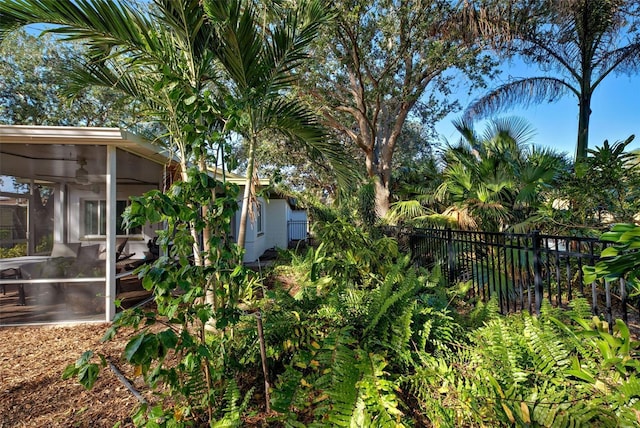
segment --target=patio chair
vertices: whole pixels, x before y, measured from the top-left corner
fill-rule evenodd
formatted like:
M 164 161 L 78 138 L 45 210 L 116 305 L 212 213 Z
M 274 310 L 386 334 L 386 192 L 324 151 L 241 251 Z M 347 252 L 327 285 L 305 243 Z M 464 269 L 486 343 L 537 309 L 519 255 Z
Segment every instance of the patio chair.
M 20 265 L 19 272 L 19 278 L 30 280 L 50 278 L 54 279 L 61 278 L 74 277 L 79 275 L 88 276 L 86 272 L 91 272 L 95 261 L 89 260 L 85 254 L 87 250 L 89 255 L 97 254 L 98 246 L 90 246 L 82 247 L 80 243 L 63 243 L 55 242 L 51 251 L 50 257 L 46 260 L 24 263 Z M 62 283 L 54 281 L 47 283 L 54 291 L 57 297 L 61 297 L 64 288 Z M 20 295 L 20 304 L 25 305 L 26 290 L 22 287 Z M 41 290 L 45 284 L 41 283 L 36 286 L 32 286 L 29 288 Z M 88 256 L 94 259 L 98 257 Z
M 116 242 L 117 246 L 116 251 L 116 263 L 130 258 L 136 254 L 137 253 L 126 253 L 125 255 L 124 250 L 126 245 L 128 241 L 128 238 L 118 238 Z
M 81 243 L 65 243 L 55 242 L 53 245 L 50 256 L 52 258 L 65 257 L 76 258 L 78 254 L 79 250 L 81 246 Z
M 21 274 L 20 269 L 16 268 L 8 268 L 0 271 L 0 279 L 21 279 Z M 24 284 L 18 284 L 19 301 L 19 305 L 25 305 L 26 303 L 24 288 Z M 2 287 L 3 294 L 7 295 L 6 294 L 6 285 L 3 284 Z

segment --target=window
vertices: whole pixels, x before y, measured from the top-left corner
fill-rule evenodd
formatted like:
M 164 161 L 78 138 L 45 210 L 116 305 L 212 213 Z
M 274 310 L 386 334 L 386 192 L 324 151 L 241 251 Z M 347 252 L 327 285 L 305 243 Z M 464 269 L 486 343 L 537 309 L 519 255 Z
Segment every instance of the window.
M 263 208 L 261 203 L 257 203 L 256 216 L 256 226 L 257 234 L 260 235 L 264 233 L 263 226 L 263 220 L 264 222 L 263 215 Z
M 106 236 L 106 200 L 87 200 L 83 202 L 84 232 L 84 236 Z M 129 204 L 129 201 L 119 199 L 116 203 L 116 235 L 121 236 L 134 235 L 143 233 L 140 226 L 132 229 L 125 229 L 123 223 L 122 215 Z

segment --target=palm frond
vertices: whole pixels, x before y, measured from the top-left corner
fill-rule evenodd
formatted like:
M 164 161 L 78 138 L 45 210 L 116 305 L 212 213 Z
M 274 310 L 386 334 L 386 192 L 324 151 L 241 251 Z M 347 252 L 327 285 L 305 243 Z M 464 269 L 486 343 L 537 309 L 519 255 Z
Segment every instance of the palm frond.
M 238 86 L 238 94 L 249 88 L 260 88 L 265 71 L 263 44 L 263 40 L 259 31 L 261 27 L 258 21 L 255 10 L 252 4 L 243 5 L 242 0 L 223 1 L 219 0 L 208 0 L 203 3 L 205 11 L 214 24 L 221 44 L 218 51 L 218 57 L 234 84 Z
M 530 143 L 536 133 L 535 129 L 532 126 L 525 118 L 517 116 L 512 116 L 510 117 L 501 117 L 492 119 L 488 124 L 483 134 L 483 139 L 488 141 L 495 140 L 509 140 L 513 142 L 513 148 Z
M 470 211 L 469 207 L 463 206 L 451 205 L 444 210 L 442 214 L 444 216 L 451 219 L 451 222 L 457 225 L 460 229 L 467 230 L 474 230 L 478 228 L 478 224 L 476 219 Z
M 458 227 L 457 219 L 443 214 L 433 212 L 426 215 L 415 217 L 409 223 L 417 227 L 428 227 L 445 228 L 447 227 L 454 228 Z
M 468 144 L 473 146 L 478 142 L 479 138 L 475 131 L 473 126 L 473 122 L 470 117 L 464 117 L 457 118 L 452 121 L 452 124 L 457 131 L 461 134 L 463 138 Z
M 345 153 L 342 146 L 329 139 L 324 129 L 317 120 L 317 116 L 310 110 L 296 100 L 280 98 L 273 100 L 261 109 L 262 129 L 276 131 L 299 143 L 307 153 L 312 161 L 325 160 L 331 167 L 338 181 L 346 186 L 354 181 L 355 173 L 347 161 L 348 157 Z
M 271 41 L 268 48 L 268 54 L 265 59 L 270 63 L 267 68 L 272 71 L 269 80 L 273 90 L 277 90 L 284 85 L 289 85 L 293 79 L 295 70 L 309 57 L 308 53 L 310 45 L 318 36 L 322 28 L 329 23 L 331 17 L 327 12 L 329 6 L 322 1 L 314 0 L 302 3 L 298 8 L 290 10 L 282 23 L 273 29 Z
M 387 214 L 387 220 L 392 223 L 396 223 L 407 220 L 410 220 L 427 215 L 429 211 L 417 200 L 407 200 L 405 201 L 399 201 L 391 204 L 390 209 Z
M 52 24 L 45 31 L 61 35 L 64 40 L 82 40 L 89 45 L 91 49 L 97 52 L 109 53 L 113 47 L 117 46 L 123 51 L 128 51 L 130 46 L 139 46 L 145 43 L 145 33 L 139 30 L 151 26 L 147 18 L 133 9 L 128 3 L 118 0 L 82 0 L 74 1 L 40 0 L 10 0 L 0 3 L 0 39 L 4 39 L 7 34 L 17 28 L 32 24 Z
M 472 102 L 467 108 L 464 113 L 464 117 L 471 119 L 481 119 L 503 111 L 514 105 L 528 106 L 545 102 L 554 102 L 558 100 L 569 91 L 578 95 L 578 90 L 564 80 L 551 77 L 532 77 L 517 80 L 507 83 L 495 89 L 486 95 Z
M 621 73 L 629 73 L 637 70 L 640 65 L 640 43 L 632 43 L 632 44 L 606 52 L 598 61 L 596 65 L 600 71 L 600 74 L 597 79 L 592 85 L 593 89 L 609 74 L 614 71 Z
M 133 79 L 119 63 L 111 61 L 108 65 L 106 62 L 82 62 L 71 64 L 68 70 L 70 81 L 68 85 L 64 87 L 62 93 L 68 97 L 73 97 L 87 87 L 102 87 L 114 89 L 120 91 L 124 95 L 139 99 L 151 93 L 151 87 L 143 87 L 140 79 Z

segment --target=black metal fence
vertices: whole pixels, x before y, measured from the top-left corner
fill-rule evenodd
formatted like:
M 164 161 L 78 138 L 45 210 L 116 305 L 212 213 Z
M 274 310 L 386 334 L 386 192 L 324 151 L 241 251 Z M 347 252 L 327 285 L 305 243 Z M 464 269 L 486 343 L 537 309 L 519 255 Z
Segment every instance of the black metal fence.
M 441 265 L 450 284 L 469 281 L 471 295 L 486 300 L 494 296 L 499 303 L 501 312 L 506 313 L 524 309 L 539 313 L 543 299 L 547 299 L 553 306 L 564 306 L 578 295 L 591 300 L 592 312 L 597 315 L 604 315 L 610 324 L 614 317 L 628 321 L 628 313 L 631 308 L 625 283 L 594 282 L 584 285 L 582 266 L 596 264 L 601 253 L 610 243 L 591 238 L 545 235 L 535 232 L 525 234 L 480 232 L 445 229 L 396 229 L 391 232 L 408 245 L 414 261 L 422 266 L 431 267 L 437 264 Z

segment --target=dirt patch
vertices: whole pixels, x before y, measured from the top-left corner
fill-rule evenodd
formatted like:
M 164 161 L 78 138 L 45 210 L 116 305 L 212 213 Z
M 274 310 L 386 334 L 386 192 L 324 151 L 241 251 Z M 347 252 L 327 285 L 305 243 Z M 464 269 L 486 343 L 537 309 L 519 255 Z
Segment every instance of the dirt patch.
M 104 354 L 129 377 L 131 368 L 118 359 L 130 336 L 123 335 L 112 341 L 102 344 L 100 340 L 107 328 L 108 324 L 82 324 L 60 327 L 45 326 L 31 327 L 0 327 L 0 428 L 18 427 L 110 427 L 119 422 L 124 426 L 132 426 L 130 416 L 139 402 L 108 368 L 104 370 L 92 390 L 87 391 L 74 380 L 62 380 L 61 375 L 67 365 L 75 362 L 84 351 L 93 350 Z M 147 400 L 154 401 L 150 391 L 141 391 Z

